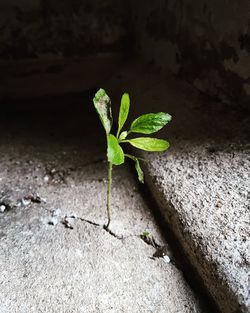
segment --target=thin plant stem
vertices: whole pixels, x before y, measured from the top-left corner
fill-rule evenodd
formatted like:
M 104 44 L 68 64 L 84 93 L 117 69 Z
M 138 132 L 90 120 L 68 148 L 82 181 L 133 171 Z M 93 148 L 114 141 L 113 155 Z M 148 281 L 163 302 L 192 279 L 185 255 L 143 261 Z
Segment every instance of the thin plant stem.
M 147 163 L 148 161 L 142 158 L 133 156 L 133 155 L 128 154 L 124 154 L 125 156 L 126 157 L 132 159 L 134 161 L 136 161 L 136 159 L 143 161 Z
M 108 162 L 108 174 L 107 178 L 108 176 L 107 183 L 107 194 L 106 205 L 108 220 L 106 227 L 108 230 L 111 220 L 111 215 L 110 200 L 110 196 L 112 180 L 112 163 L 110 162 Z

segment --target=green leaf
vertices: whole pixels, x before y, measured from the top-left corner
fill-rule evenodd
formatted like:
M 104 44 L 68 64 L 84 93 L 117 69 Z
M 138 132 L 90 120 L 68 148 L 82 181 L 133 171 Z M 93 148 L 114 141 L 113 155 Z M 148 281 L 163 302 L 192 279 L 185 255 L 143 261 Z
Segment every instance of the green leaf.
M 95 95 L 94 99 L 93 100 L 94 105 L 99 115 L 101 121 L 107 134 L 109 134 L 112 126 L 112 118 L 111 105 L 111 101 L 109 97 L 106 93 L 104 89 L 99 89 Z
M 160 113 L 153 113 L 145 114 L 135 119 L 131 125 L 129 132 L 133 132 L 147 134 L 151 134 L 156 132 L 163 128 L 167 123 L 171 121 L 172 116 L 168 114 L 163 112 L 158 112 Z
M 138 180 L 142 183 L 144 183 L 144 174 L 140 166 L 139 160 L 136 158 L 135 163 L 135 168 L 137 172 L 138 176 Z
M 107 153 L 108 161 L 115 165 L 119 165 L 123 163 L 124 163 L 124 153 L 121 147 L 118 142 L 117 138 L 114 135 L 110 134 L 107 137 L 107 142 L 108 146 Z
M 120 134 L 119 139 L 119 140 L 123 140 L 127 137 L 128 133 L 127 131 L 124 131 Z
M 119 113 L 118 126 L 118 136 L 127 119 L 129 111 L 130 105 L 130 101 L 129 94 L 127 93 L 125 93 L 122 95 L 120 109 Z
M 124 140 L 123 142 L 128 142 L 133 146 L 140 149 L 147 151 L 164 151 L 168 149 L 169 147 L 169 142 L 168 142 L 165 140 L 147 137 L 138 137 L 140 138 L 136 138 L 128 140 Z

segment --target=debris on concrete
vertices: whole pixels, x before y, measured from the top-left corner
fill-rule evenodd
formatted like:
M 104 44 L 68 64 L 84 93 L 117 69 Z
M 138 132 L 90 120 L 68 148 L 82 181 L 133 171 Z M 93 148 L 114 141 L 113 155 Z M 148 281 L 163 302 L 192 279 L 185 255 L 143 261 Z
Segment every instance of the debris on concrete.
M 58 224 L 58 218 L 56 217 L 51 217 L 48 222 L 48 225 L 50 225 L 54 226 Z
M 4 213 L 7 208 L 7 206 L 3 204 L 1 204 L 0 207 L 0 213 Z
M 17 206 L 24 206 L 22 207 L 28 206 L 32 203 L 36 203 L 39 204 L 43 202 L 44 203 L 46 203 L 46 199 L 40 197 L 39 194 L 35 193 L 30 193 L 32 194 L 29 194 L 25 196 L 19 200 L 18 199 Z
M 8 211 L 14 206 L 12 202 L 9 198 L 2 197 L 0 200 L 0 213 L 4 213 L 4 212 Z
M 44 177 L 44 182 L 47 182 L 45 183 L 49 182 L 50 178 L 50 176 L 46 174 Z
M 144 231 L 140 236 L 140 237 L 143 241 L 149 245 L 150 245 L 155 248 L 156 248 L 156 249 L 160 247 L 160 246 L 156 241 L 154 237 L 150 232 L 146 231 Z
M 28 206 L 31 202 L 31 200 L 24 197 L 24 198 L 21 199 L 21 205 L 24 206 Z
M 50 168 L 52 169 L 47 168 L 46 171 L 46 173 L 43 179 L 44 179 L 44 182 L 51 184 L 57 185 L 62 184 L 67 184 L 67 178 L 70 174 L 72 171 L 72 169 L 71 168 L 65 169 L 61 169 L 59 170 L 55 168 Z
M 46 204 L 46 199 L 41 198 L 39 195 L 40 194 L 31 194 L 26 196 L 25 195 L 24 200 L 29 200 L 34 203 L 38 203 L 45 202 Z
M 166 263 L 170 263 L 173 259 L 173 255 L 170 249 L 167 245 L 159 245 L 156 241 L 154 237 L 150 232 L 146 231 L 144 231 L 140 236 L 140 237 L 143 241 L 149 245 L 150 245 L 155 248 L 155 251 L 152 257 L 153 258 L 163 258 L 165 262 Z
M 154 258 L 163 258 L 165 262 L 166 261 L 168 260 L 170 261 L 166 263 L 169 263 L 172 259 L 173 261 L 173 255 L 170 249 L 167 245 L 162 246 L 158 247 L 153 255 Z
M 165 263 L 169 264 L 171 261 L 170 257 L 168 255 L 164 255 L 163 258 Z
M 73 225 L 75 221 L 75 220 L 74 216 L 73 218 L 70 216 L 66 216 L 62 219 L 62 223 L 66 228 L 73 229 L 74 227 Z

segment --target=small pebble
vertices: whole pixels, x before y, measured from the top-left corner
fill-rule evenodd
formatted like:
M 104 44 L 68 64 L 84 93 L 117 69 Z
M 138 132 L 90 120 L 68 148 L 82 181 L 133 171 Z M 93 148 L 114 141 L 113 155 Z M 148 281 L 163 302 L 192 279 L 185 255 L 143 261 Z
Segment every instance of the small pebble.
M 2 204 L 0 207 L 0 212 L 3 213 L 4 213 L 5 209 L 6 211 L 6 206 Z
M 56 169 L 54 168 L 51 170 L 51 174 L 55 174 L 56 173 Z
M 48 177 L 50 176 L 46 175 L 44 177 L 44 181 L 47 182 L 48 182 L 50 178 Z
M 65 216 L 63 220 L 62 221 L 62 225 L 63 223 L 65 227 L 70 229 L 74 229 L 73 228 L 72 222 L 74 222 L 72 218 L 66 216 L 66 218 Z
M 30 201 L 34 203 L 40 203 L 44 200 L 38 195 L 40 194 L 35 194 L 33 193 L 24 197 L 24 200 Z
M 216 206 L 217 208 L 221 208 L 223 204 L 221 203 L 223 202 L 218 201 L 220 202 L 217 202 Z
M 25 206 L 29 205 L 31 202 L 31 201 L 32 200 L 28 199 L 23 198 L 21 201 L 22 205 Z
M 170 260 L 169 256 L 165 255 L 163 258 L 165 263 L 167 263 L 167 264 L 171 262 L 171 258 Z

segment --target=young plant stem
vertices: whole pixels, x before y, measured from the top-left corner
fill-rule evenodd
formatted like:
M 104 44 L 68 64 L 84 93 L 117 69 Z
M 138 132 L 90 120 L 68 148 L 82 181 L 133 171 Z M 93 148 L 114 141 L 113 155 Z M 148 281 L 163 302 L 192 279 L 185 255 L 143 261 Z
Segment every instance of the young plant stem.
M 132 159 L 134 161 L 136 161 L 136 159 L 140 160 L 147 163 L 148 161 L 142 158 L 133 156 L 133 155 L 128 154 L 124 154 L 125 156 L 126 157 Z
M 107 195 L 106 204 L 108 220 L 106 227 L 106 229 L 108 229 L 111 221 L 111 215 L 110 200 L 110 196 L 112 180 L 112 163 L 110 162 L 108 162 L 108 168 L 107 191 Z

